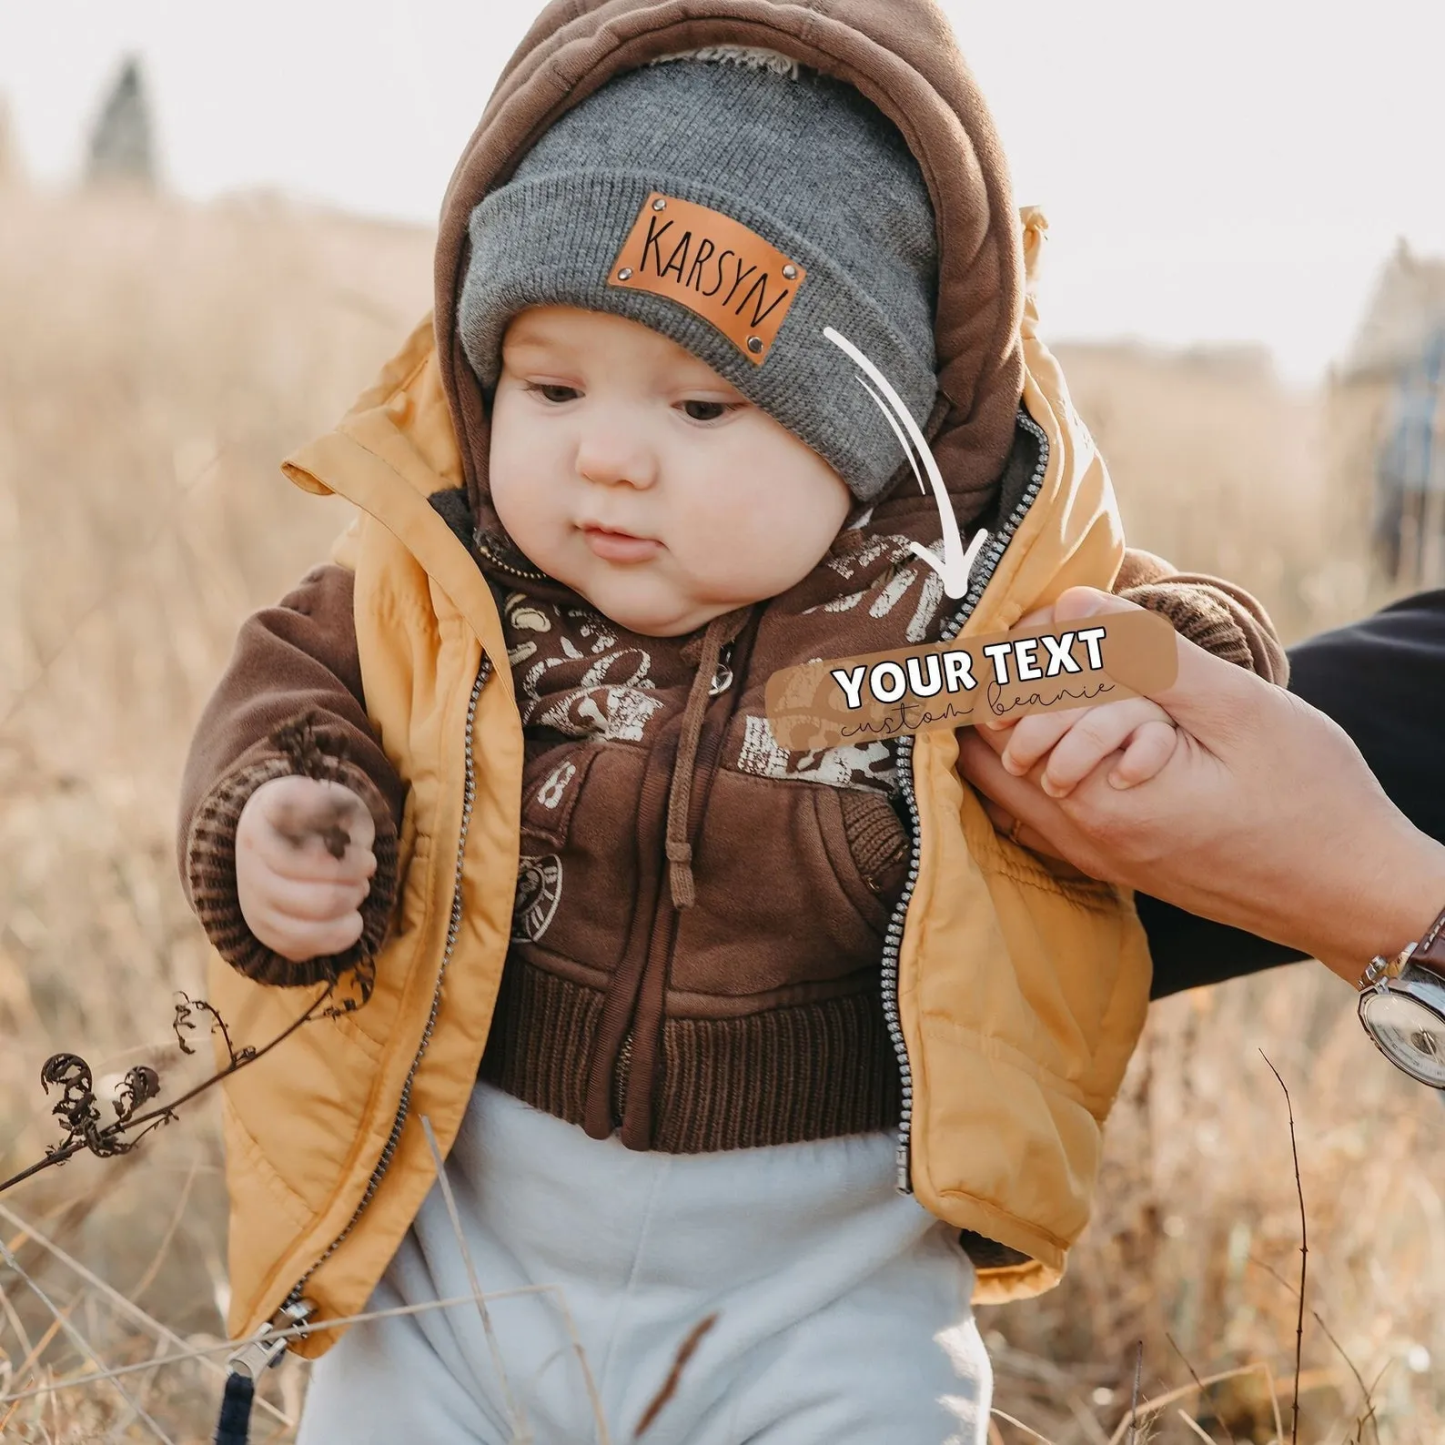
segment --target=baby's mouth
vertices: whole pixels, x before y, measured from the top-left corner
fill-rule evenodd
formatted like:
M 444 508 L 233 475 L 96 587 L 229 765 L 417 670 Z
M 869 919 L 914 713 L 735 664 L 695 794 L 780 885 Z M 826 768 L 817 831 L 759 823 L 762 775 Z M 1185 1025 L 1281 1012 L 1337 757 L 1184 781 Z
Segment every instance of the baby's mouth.
M 625 564 L 645 561 L 656 555 L 662 544 L 656 540 L 592 524 L 583 524 L 580 529 L 587 544 L 594 554 L 603 560 Z

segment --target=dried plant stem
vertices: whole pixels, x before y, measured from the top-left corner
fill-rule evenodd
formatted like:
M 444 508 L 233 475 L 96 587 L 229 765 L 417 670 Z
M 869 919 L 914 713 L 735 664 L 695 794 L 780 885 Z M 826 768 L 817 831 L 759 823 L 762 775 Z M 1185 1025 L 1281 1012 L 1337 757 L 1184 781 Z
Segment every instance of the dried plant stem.
M 1042 1442 L 1042 1445 L 1054 1445 L 1048 1438 L 1025 1424 L 1011 1415 L 997 1408 L 991 1408 L 991 1415 L 1006 1422 L 1022 1431 L 1032 1439 Z
M 1138 1405 L 1131 1415 L 1140 1419 L 1156 1414 L 1203 1388 L 1228 1380 L 1260 1371 L 1268 1372 L 1268 1367 L 1262 1361 L 1249 1364 L 1208 1376 L 1197 1382 L 1167 1392 L 1163 1395 Z M 1118 1445 L 1125 1437 L 1126 1433 L 1137 1428 L 1136 1418 L 1125 1417 L 1110 1439 L 1110 1445 Z
M 437 1143 L 429 1117 L 422 1115 L 421 1124 L 436 1167 L 438 1183 L 465 1266 L 492 1359 L 503 1394 L 503 1398 L 514 1440 L 530 1440 L 530 1435 L 523 1412 L 513 1394 L 484 1294 L 482 1290 L 446 1171 L 444 1157 Z
M 1077 1394 L 1071 1393 L 1067 1397 L 1067 1405 L 1079 1429 L 1092 1445 L 1108 1445 L 1107 1436 L 1095 1415 L 1088 1410 Z
M 168 1227 L 151 1261 L 137 1283 L 130 1289 L 128 1297 L 136 1303 L 153 1282 L 161 1268 L 180 1225 L 187 1207 L 197 1173 L 197 1161 L 193 1159 L 191 1166 L 174 1207 Z
M 233 1056 L 232 1064 L 165 1104 L 133 1118 L 118 1121 L 101 1132 L 108 1139 L 135 1136 L 131 1142 L 174 1118 L 176 1110 L 234 1073 L 259 1061 L 315 1016 L 317 1010 L 334 992 L 335 984 L 330 982 L 303 1014 L 286 1027 L 281 1033 L 261 1047 L 240 1057 Z M 1 1194 L 45 1169 L 57 1166 L 92 1146 L 87 1138 L 76 1138 L 47 1154 L 44 1159 L 0 1183 Z M 230 1050 L 229 1035 L 225 1039 Z
M 1137 1421 L 1142 1372 L 1143 1343 L 1141 1339 L 1136 1345 L 1136 1353 L 1129 1419 L 1129 1445 L 1136 1445 L 1137 1437 Z
M 0 1219 L 21 1230 L 94 1289 L 98 1290 L 119 1312 L 174 1346 L 186 1349 L 186 1341 L 169 1329 L 31 1225 L 4 1205 L 0 1203 Z M 258 1396 L 256 1403 L 288 1428 L 295 1424 L 282 1412 Z M 227 1372 L 222 1364 L 207 1362 L 207 1366 L 216 1377 L 224 1379 Z M 224 1347 L 227 1352 L 233 1347 L 228 1344 Z
M 1215 1445 L 1215 1443 L 1192 1416 L 1187 1413 L 1184 1409 L 1180 1408 L 1177 1412 L 1179 1417 L 1186 1427 L 1208 1445 Z
M 1230 1445 L 1238 1445 L 1227 1425 L 1219 1415 L 1208 1398 L 1199 1377 L 1192 1364 L 1172 1336 L 1166 1331 L 1165 1338 L 1184 1364 L 1194 1382 L 1199 1388 L 1201 1401 L 1224 1431 Z
M 1301 1224 L 1301 1264 L 1297 1320 L 1296 1349 L 1292 1413 L 1291 1445 L 1298 1445 L 1299 1407 L 1303 1330 L 1307 1277 L 1307 1221 L 1291 1096 L 1287 1087 L 1276 1068 L 1261 1049 L 1261 1055 L 1279 1083 L 1286 1099 L 1294 1174 Z
M 107 1437 L 107 1441 L 123 1440 L 125 1431 L 134 1417 L 135 1406 L 114 1425 Z M 154 1383 L 154 1368 L 148 1373 L 144 1374 L 139 1383 L 136 1396 L 138 1402 L 143 1402 Z M 159 1358 L 163 1352 L 163 1342 L 157 1341 L 152 1356 L 153 1361 Z
M 600 1395 L 576 1323 L 561 1287 L 556 1285 L 542 1285 L 488 1296 L 482 1294 L 467 1254 L 469 1281 L 477 1293 L 478 1301 L 502 1298 L 509 1294 L 542 1293 L 554 1295 L 574 1353 L 577 1359 L 592 1410 L 598 1445 L 612 1445 Z M 466 1248 L 440 1154 L 429 1119 L 424 1116 L 422 1120 L 438 1171 L 438 1176 L 464 1255 Z
M 1269 1391 L 1274 1424 L 1274 1439 L 1275 1445 L 1282 1445 L 1283 1439 L 1283 1430 L 1281 1417 L 1277 1384 L 1273 1371 L 1267 1362 L 1262 1362 L 1262 1367 L 1266 1376 Z
M 23 1376 L 31 1371 L 51 1342 L 61 1330 L 59 1318 L 54 1318 L 42 1337 L 30 1350 L 19 1369 L 15 1372 L 15 1376 Z M 68 1316 L 78 1308 L 81 1302 L 81 1296 L 66 1306 L 64 1313 Z
M 32 1349 L 31 1343 L 23 1324 L 3 1287 L 0 1285 L 0 1310 L 9 1322 L 22 1348 L 29 1354 Z
M 135 1364 L 107 1369 L 0 1396 L 0 1406 L 69 1390 L 83 1388 L 102 1380 L 142 1373 L 161 1367 L 193 1361 L 208 1362 L 211 1355 L 231 1355 L 235 1350 L 259 1337 L 253 1336 L 241 1341 L 225 1340 L 209 1345 L 186 1348 L 174 1354 Z M 325 1321 L 325 1328 L 336 1329 L 384 1319 L 418 1315 L 435 1310 L 475 1306 L 477 1300 L 471 1294 L 418 1304 L 394 1307 Z M 489 1303 L 528 1295 L 557 1293 L 556 1285 L 536 1285 L 489 1293 L 486 1298 Z M 268 1331 L 265 1336 L 268 1342 L 301 1338 L 316 1327 L 304 1324 L 283 1330 Z M 266 1406 L 288 1428 L 294 1423 L 272 1407 Z M 223 1377 L 226 1372 L 223 1367 L 215 1367 Z M 256 1403 L 266 1405 L 258 1395 Z
M 73 1344 L 89 1358 L 100 1372 L 106 1369 L 97 1352 L 68 1318 L 54 1303 L 37 1282 L 26 1273 L 7 1245 L 0 1241 L 0 1257 L 29 1287 L 50 1313 Z M 110 1383 L 125 1402 L 164 1445 L 176 1445 L 159 1425 L 116 1379 L 111 1378 Z
M 639 1439 L 649 1429 L 675 1394 L 685 1368 L 703 1338 L 716 1323 L 718 1316 L 715 1312 L 701 1320 L 689 1333 L 680 1346 L 664 1384 L 643 1413 L 634 1432 L 634 1440 Z
M 1358 1423 L 1361 1428 L 1368 1420 L 1372 1422 L 1376 1413 L 1371 1391 L 1348 1353 L 1317 1310 L 1311 1308 L 1310 1313 L 1326 1337 L 1340 1355 L 1351 1372 L 1361 1393 L 1366 1413 Z M 1248 1255 L 1248 1262 L 1264 1270 L 1292 1295 L 1297 1297 L 1296 1289 L 1271 1266 L 1253 1255 Z M 1279 1432 L 1282 1438 L 1282 1428 Z

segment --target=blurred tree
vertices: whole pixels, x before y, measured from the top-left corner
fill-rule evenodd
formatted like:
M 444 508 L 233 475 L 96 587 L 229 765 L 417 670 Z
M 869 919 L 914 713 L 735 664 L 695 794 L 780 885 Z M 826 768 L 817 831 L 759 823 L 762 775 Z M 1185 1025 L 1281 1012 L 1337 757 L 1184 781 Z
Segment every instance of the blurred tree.
M 0 188 L 19 183 L 23 177 L 18 150 L 15 141 L 11 114 L 8 102 L 0 95 Z
M 87 156 L 86 179 L 89 184 L 120 181 L 152 188 L 157 180 L 153 145 L 150 106 L 139 60 L 128 57 L 92 129 Z

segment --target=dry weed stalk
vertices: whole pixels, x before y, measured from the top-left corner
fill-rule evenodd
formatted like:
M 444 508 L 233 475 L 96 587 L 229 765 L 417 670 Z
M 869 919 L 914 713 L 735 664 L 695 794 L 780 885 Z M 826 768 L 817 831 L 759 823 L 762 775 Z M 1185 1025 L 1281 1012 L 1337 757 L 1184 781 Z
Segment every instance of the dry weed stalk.
M 1295 1183 L 1299 1206 L 1301 1237 L 1301 1263 L 1296 1336 L 1295 1367 L 1292 1412 L 1291 1445 L 1298 1445 L 1300 1380 L 1302 1364 L 1303 1336 L 1308 1250 L 1308 1228 L 1292 1104 L 1289 1091 L 1275 1066 L 1261 1050 L 1261 1055 L 1279 1083 L 1286 1098 Z
M 1166 1332 L 1166 1340 L 1184 1364 L 1200 1393 L 1201 1402 L 1210 1412 L 1223 1430 L 1230 1445 L 1237 1445 L 1233 1434 L 1214 1406 L 1203 1386 L 1199 1376 L 1193 1365 L 1174 1339 L 1172 1335 Z M 1197 1423 L 1191 1420 L 1190 1424 L 1197 1430 Z
M 196 1052 L 184 1035 L 195 1028 L 195 1014 L 211 1016 L 211 1031 L 221 1035 L 229 1057 L 228 1065 L 171 1101 L 145 1113 L 135 1114 L 136 1107 L 159 1096 L 160 1080 L 156 1070 L 143 1066 L 130 1070 L 112 1102 L 117 1116 L 109 1125 L 102 1125 L 91 1068 L 81 1056 L 69 1053 L 54 1054 L 42 1067 L 41 1082 L 47 1095 L 53 1084 L 63 1091 L 52 1111 L 67 1128 L 61 1144 L 47 1147 L 45 1157 L 0 1183 L 1 1194 L 49 1168 L 61 1165 L 83 1150 L 105 1159 L 127 1153 L 151 1131 L 175 1120 L 177 1110 L 233 1075 L 261 1060 L 312 1019 L 350 1010 L 352 1001 L 318 1013 L 336 989 L 331 981 L 300 1016 L 265 1045 L 235 1048 L 224 1020 L 208 1002 L 180 993 L 173 1024 L 179 1046 L 187 1055 Z
M 640 1439 L 651 1427 L 675 1394 L 686 1366 L 707 1333 L 713 1328 L 719 1316 L 715 1313 L 705 1317 L 697 1323 L 680 1345 L 669 1373 L 662 1387 L 643 1413 L 634 1431 L 634 1439 Z

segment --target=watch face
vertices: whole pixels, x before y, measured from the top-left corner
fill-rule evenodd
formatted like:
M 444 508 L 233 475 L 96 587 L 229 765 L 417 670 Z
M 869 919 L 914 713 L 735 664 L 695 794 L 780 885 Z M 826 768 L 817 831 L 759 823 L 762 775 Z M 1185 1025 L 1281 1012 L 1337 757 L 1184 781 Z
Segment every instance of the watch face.
M 1445 1089 L 1445 1018 L 1406 995 L 1392 990 L 1383 994 L 1371 992 L 1361 997 L 1360 1014 L 1363 1023 L 1380 1049 L 1399 1067 L 1419 1081 L 1439 1089 Z

